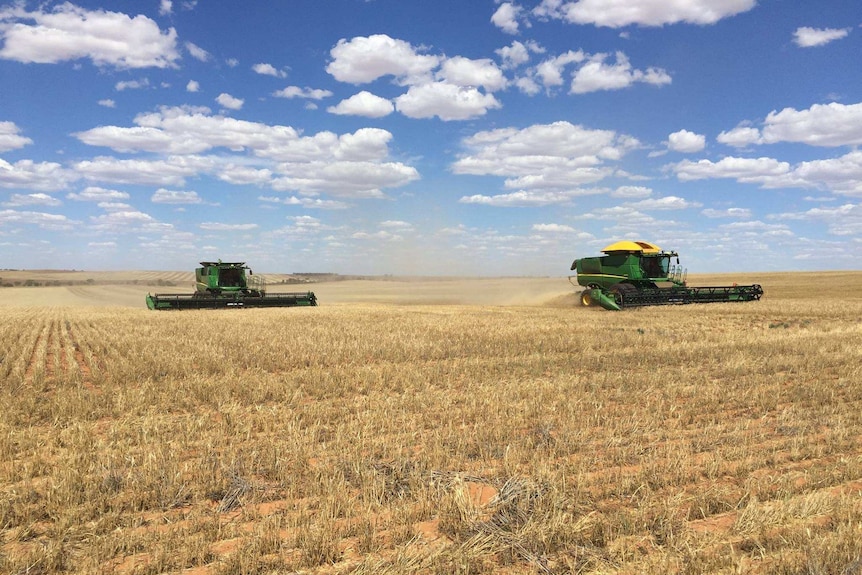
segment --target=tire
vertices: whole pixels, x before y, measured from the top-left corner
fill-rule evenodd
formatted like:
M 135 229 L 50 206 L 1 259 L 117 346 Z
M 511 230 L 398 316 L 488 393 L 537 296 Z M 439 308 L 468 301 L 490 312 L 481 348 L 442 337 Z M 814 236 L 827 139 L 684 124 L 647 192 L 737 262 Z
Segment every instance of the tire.
M 593 305 L 593 300 L 591 296 L 591 290 L 583 290 L 580 295 L 580 301 L 582 306 L 587 307 Z
M 623 282 L 614 285 L 609 289 L 615 301 L 621 308 L 624 306 L 626 294 L 637 290 L 633 285 Z

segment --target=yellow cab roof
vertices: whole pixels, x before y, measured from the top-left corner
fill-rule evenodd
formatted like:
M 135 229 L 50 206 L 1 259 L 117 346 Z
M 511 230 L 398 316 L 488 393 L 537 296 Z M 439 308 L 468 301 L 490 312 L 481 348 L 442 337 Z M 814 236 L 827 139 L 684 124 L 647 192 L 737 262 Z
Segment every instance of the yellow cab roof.
M 620 252 L 632 252 L 648 254 L 653 254 L 661 252 L 660 248 L 654 244 L 642 241 L 630 241 L 627 240 L 614 243 L 601 250 L 603 253 Z

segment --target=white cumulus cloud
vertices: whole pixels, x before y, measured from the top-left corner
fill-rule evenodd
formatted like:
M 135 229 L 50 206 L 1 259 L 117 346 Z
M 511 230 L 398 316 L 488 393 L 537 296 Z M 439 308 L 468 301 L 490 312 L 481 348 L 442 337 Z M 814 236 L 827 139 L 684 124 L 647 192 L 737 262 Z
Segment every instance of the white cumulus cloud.
M 704 159 L 696 162 L 685 160 L 673 166 L 674 171 L 680 180 L 687 181 L 711 178 L 732 178 L 741 182 L 758 183 L 766 183 L 788 175 L 792 169 L 789 163 L 766 157 L 754 158 L 726 157 L 717 162 Z
M 67 194 L 66 198 L 78 201 L 83 201 L 102 202 L 129 199 L 130 195 L 126 192 L 110 189 L 101 188 L 96 186 L 89 186 L 79 193 L 74 192 Z
M 198 204 L 202 202 L 202 200 L 196 191 L 182 191 L 168 190 L 160 187 L 152 196 L 150 200 L 154 203 L 175 204 Z
M 395 98 L 396 109 L 401 113 L 412 118 L 428 118 L 436 116 L 445 121 L 456 120 L 463 120 L 484 115 L 490 110 L 500 108 L 502 104 L 491 94 L 481 93 L 478 89 L 458 86 L 444 82 L 435 82 L 426 84 L 411 86 L 407 93 Z
M 198 46 L 191 42 L 185 42 L 185 48 L 193 58 L 202 62 L 205 62 L 209 60 L 211 56 L 206 50 Z
M 209 231 L 246 231 L 256 229 L 259 225 L 254 223 L 238 224 L 232 224 L 216 222 L 204 222 L 198 225 L 201 229 Z
M 805 110 L 797 110 L 793 108 L 786 108 L 778 112 L 774 111 L 767 115 L 762 132 L 763 143 L 790 142 L 804 143 L 815 146 L 837 146 L 862 144 L 862 102 L 856 104 L 848 105 L 833 102 L 829 104 L 816 104 Z
M 517 34 L 519 30 L 518 18 L 523 10 L 520 6 L 510 2 L 505 2 L 500 5 L 491 18 L 491 22 L 503 31 L 510 34 Z
M 701 203 L 693 202 L 677 196 L 666 196 L 659 198 L 651 198 L 630 204 L 630 207 L 636 208 L 640 210 L 672 210 L 685 209 L 695 207 L 701 207 Z
M 641 82 L 656 85 L 670 84 L 672 80 L 670 76 L 666 71 L 656 68 L 649 68 L 645 71 L 633 69 L 626 55 L 618 51 L 615 56 L 616 64 L 606 63 L 607 54 L 598 54 L 594 56 L 575 73 L 571 86 L 571 92 L 577 94 L 606 90 L 615 90 L 628 87 L 637 82 Z
M 710 208 L 700 211 L 703 215 L 709 218 L 729 218 L 748 219 L 752 217 L 752 211 L 747 208 L 735 208 L 719 209 Z
M 141 114 L 135 118 L 135 127 L 101 126 L 73 135 L 88 145 L 109 147 L 120 152 L 148 152 L 165 154 L 161 160 L 102 158 L 75 163 L 73 174 L 96 182 L 151 184 L 167 188 L 184 186 L 185 178 L 209 174 L 234 184 L 267 186 L 274 190 L 296 192 L 304 195 L 329 194 L 355 198 L 385 197 L 382 189 L 401 186 L 420 178 L 417 169 L 402 163 L 388 160 L 390 132 L 376 128 L 362 128 L 352 133 L 336 134 L 327 130 L 305 136 L 293 127 L 252 122 L 211 114 L 207 109 L 163 108 L 157 112 Z M 221 149 L 218 155 L 204 155 L 217 148 Z M 3 185 L 3 172 L 0 168 L 0 185 Z
M 23 211 L 9 209 L 5 210 L 0 210 L 0 224 L 8 225 L 23 224 L 35 225 L 40 228 L 54 230 L 69 230 L 76 222 L 69 219 L 64 215 L 30 211 Z
M 316 100 L 321 100 L 334 95 L 331 91 L 323 89 L 302 88 L 298 86 L 288 86 L 273 93 L 274 96 L 288 99 L 297 98 Z
M 831 42 L 846 37 L 852 29 L 848 28 L 837 29 L 831 28 L 823 28 L 801 27 L 794 32 L 794 41 L 798 47 L 812 47 L 821 46 Z
M 25 189 L 43 192 L 51 192 L 66 189 L 69 184 L 79 178 L 74 171 L 66 169 L 58 163 L 52 162 L 35 162 L 29 159 L 17 161 L 13 164 L 0 158 L 0 188 Z
M 149 87 L 151 82 L 146 78 L 142 78 L 138 80 L 119 81 L 115 85 L 115 90 L 119 91 L 123 91 L 131 89 L 144 89 Z
M 834 102 L 827 104 L 815 104 L 807 109 L 784 108 L 780 111 L 774 110 L 767 115 L 761 129 L 752 126 L 749 120 L 728 131 L 722 131 L 716 138 L 718 142 L 738 148 L 743 148 L 751 145 L 772 144 L 784 142 L 804 143 L 813 146 L 827 147 L 852 146 L 862 144 L 862 102 L 853 104 L 844 104 Z
M 739 148 L 743 148 L 753 144 L 758 144 L 762 143 L 762 137 L 759 129 L 749 126 L 742 125 L 727 131 L 722 131 L 716 138 L 717 141 L 723 144 Z
M 643 198 L 649 197 L 652 193 L 652 189 L 644 186 L 620 186 L 611 192 L 610 196 L 614 197 L 630 199 Z
M 362 91 L 326 109 L 329 112 L 338 115 L 352 115 L 376 118 L 387 116 L 394 111 L 394 106 L 391 101 L 373 94 L 367 91 Z
M 30 194 L 13 194 L 8 201 L 1 204 L 8 207 L 17 207 L 31 205 L 37 205 L 53 207 L 62 205 L 62 201 L 48 194 L 42 193 L 34 193 Z
M 252 70 L 256 73 L 262 75 L 266 75 L 275 77 L 280 78 L 284 78 L 287 74 L 282 70 L 277 69 L 269 63 L 259 63 L 252 66 Z
M 502 67 L 505 69 L 512 69 L 527 63 L 530 59 L 530 53 L 543 53 L 546 51 L 534 41 L 528 41 L 524 43 L 515 40 L 511 45 L 495 50 L 495 53 L 502 59 Z
M 531 227 L 534 231 L 555 233 L 571 233 L 577 231 L 570 226 L 562 224 L 557 224 L 553 223 L 551 224 L 535 224 Z
M 631 25 L 650 26 L 663 26 L 668 24 L 685 23 L 702 25 L 713 24 L 722 19 L 751 10 L 756 4 L 756 0 L 722 0 L 718 2 L 714 0 L 577 0 L 573 1 L 553 0 L 544 0 L 533 10 L 533 14 L 541 18 L 553 18 L 576 24 L 587 24 L 615 28 Z
M 372 82 L 381 77 L 390 75 L 402 81 L 409 82 L 412 78 L 425 76 L 438 65 L 440 59 L 436 56 L 422 54 L 408 42 L 390 37 L 384 34 L 379 34 L 366 37 L 355 37 L 350 40 L 342 39 L 330 51 L 332 60 L 325 69 L 338 81 L 357 84 Z
M 505 87 L 507 82 L 502 72 L 491 59 L 471 59 L 458 56 L 444 60 L 440 70 L 437 74 L 437 77 L 451 84 L 464 87 L 471 87 L 480 86 L 489 92 L 497 91 Z
M 536 68 L 535 73 L 541 80 L 543 85 L 547 88 L 563 85 L 565 81 L 563 75 L 565 67 L 573 63 L 582 63 L 587 59 L 588 55 L 581 50 L 576 51 L 568 51 L 560 55 L 547 59 L 539 64 Z
M 677 132 L 671 133 L 668 137 L 668 149 L 672 151 L 687 153 L 699 152 L 705 148 L 706 139 L 704 135 L 694 133 L 684 129 Z
M 6 121 L 0 121 L 0 152 L 5 152 L 23 147 L 34 142 L 29 138 L 19 135 L 20 129 L 14 122 Z
M 241 109 L 244 103 L 244 99 L 237 98 L 226 93 L 222 93 L 215 99 L 222 107 L 233 110 L 237 110 Z
M 173 27 L 163 33 L 154 21 L 143 15 L 131 16 L 121 13 L 102 10 L 87 10 L 67 2 L 57 6 L 51 11 L 39 10 L 28 12 L 21 8 L 0 10 L 0 22 L 8 23 L 0 28 L 0 35 L 5 41 L 0 53 L 0 58 L 22 62 L 48 64 L 88 58 L 97 66 L 112 66 L 120 69 L 153 67 L 162 68 L 175 67 L 180 57 L 177 45 L 177 35 Z
M 505 128 L 477 133 L 465 139 L 463 144 L 468 152 L 453 163 L 452 170 L 456 174 L 492 175 L 505 178 L 504 184 L 506 188 L 518 190 L 540 190 L 582 195 L 597 192 L 593 190 L 580 190 L 578 186 L 599 181 L 611 175 L 614 170 L 607 164 L 619 160 L 629 151 L 641 145 L 635 138 L 608 130 L 596 130 L 562 121 L 549 124 L 538 124 L 523 129 Z M 560 197 L 543 196 L 542 201 L 560 202 Z
M 479 194 L 461 197 L 458 203 L 484 205 L 498 207 L 537 207 L 570 204 L 573 200 L 574 194 L 562 191 L 538 191 L 520 190 L 511 193 L 491 195 Z
M 269 196 L 259 196 L 258 200 L 268 203 L 288 205 L 291 206 L 299 206 L 311 209 L 336 210 L 346 209 L 350 206 L 345 202 L 334 200 L 326 200 L 319 198 L 302 197 L 292 196 L 285 197 Z
M 134 209 L 112 211 L 99 216 L 90 217 L 92 224 L 91 228 L 98 231 L 104 231 L 134 233 L 149 229 L 163 229 L 165 226 L 148 214 Z

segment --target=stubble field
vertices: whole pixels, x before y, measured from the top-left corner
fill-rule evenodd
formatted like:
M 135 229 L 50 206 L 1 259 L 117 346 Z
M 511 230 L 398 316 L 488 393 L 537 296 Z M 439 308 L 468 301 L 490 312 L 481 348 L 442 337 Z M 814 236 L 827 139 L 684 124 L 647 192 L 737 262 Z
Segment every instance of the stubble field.
M 760 302 L 644 308 L 617 313 L 579 306 L 565 278 L 338 282 L 311 285 L 322 305 L 316 308 L 159 312 L 144 310 L 143 295 L 149 291 L 182 291 L 130 285 L 2 288 L 0 324 L 0 572 L 18 574 L 91 573 L 157 574 L 368 573 L 699 573 L 862 574 L 862 272 L 692 278 L 693 285 L 758 281 L 766 292 Z

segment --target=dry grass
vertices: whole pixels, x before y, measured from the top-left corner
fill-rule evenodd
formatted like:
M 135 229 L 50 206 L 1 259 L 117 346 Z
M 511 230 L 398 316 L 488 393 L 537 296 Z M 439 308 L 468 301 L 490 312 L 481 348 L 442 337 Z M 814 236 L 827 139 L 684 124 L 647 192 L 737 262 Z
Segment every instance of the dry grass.
M 575 307 L 573 296 L 540 305 L 423 305 L 405 295 L 408 306 L 357 301 L 311 308 L 160 313 L 113 307 L 3 307 L 0 335 L 0 572 L 16 574 L 97 573 L 157 574 L 336 573 L 862 573 L 862 273 L 828 274 L 829 289 L 820 275 L 768 274 L 760 279 L 767 293 L 761 302 L 637 309 L 619 313 Z

